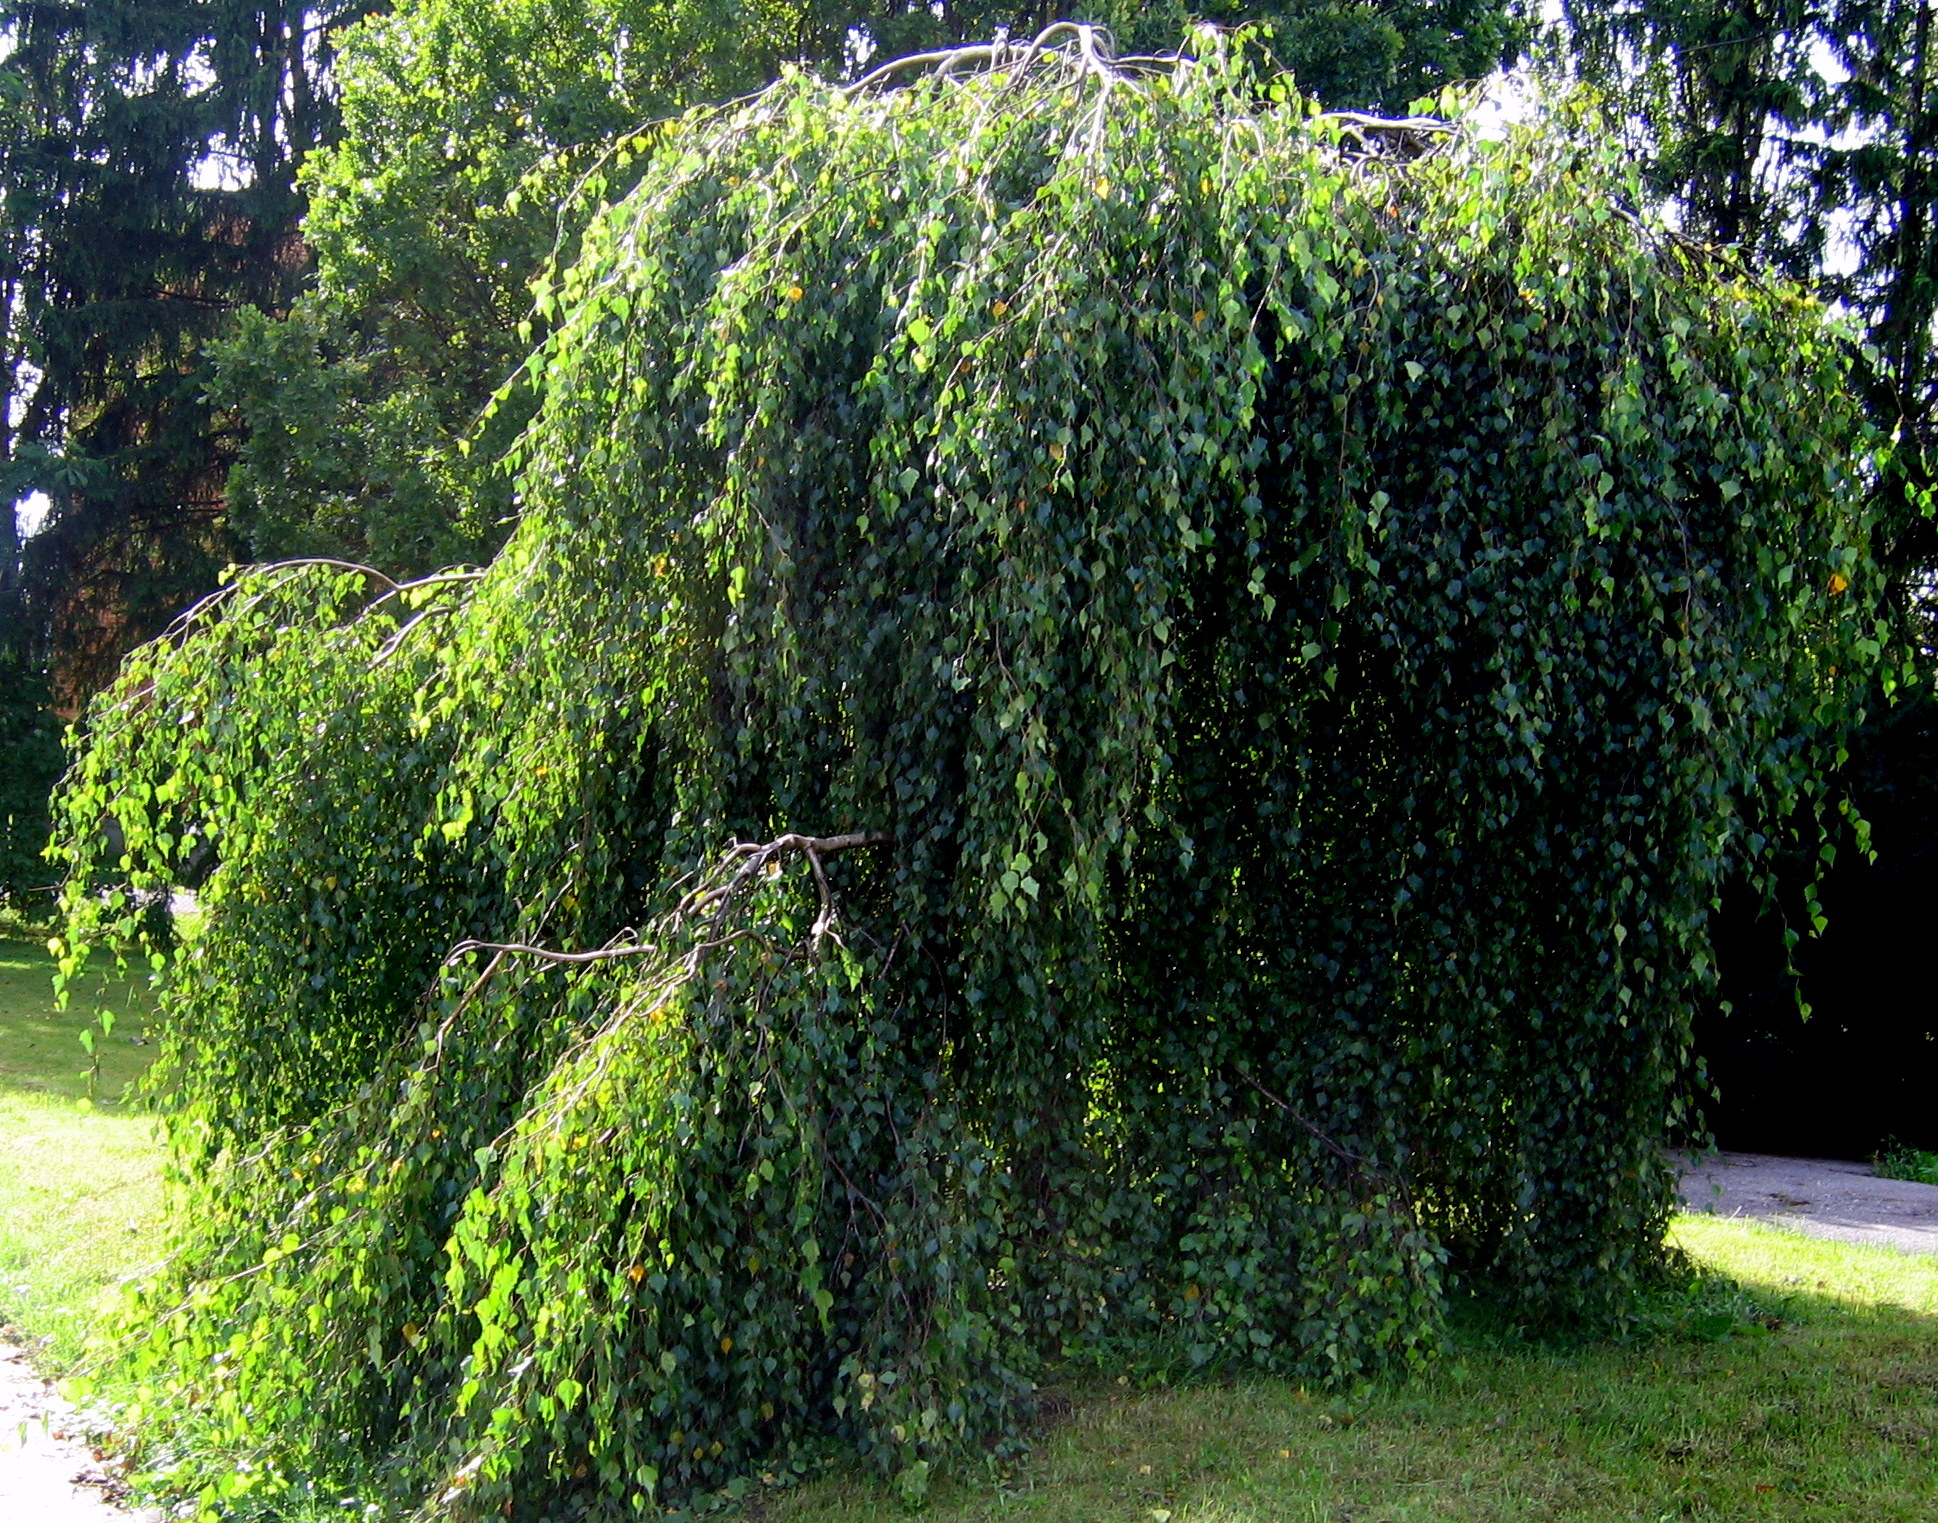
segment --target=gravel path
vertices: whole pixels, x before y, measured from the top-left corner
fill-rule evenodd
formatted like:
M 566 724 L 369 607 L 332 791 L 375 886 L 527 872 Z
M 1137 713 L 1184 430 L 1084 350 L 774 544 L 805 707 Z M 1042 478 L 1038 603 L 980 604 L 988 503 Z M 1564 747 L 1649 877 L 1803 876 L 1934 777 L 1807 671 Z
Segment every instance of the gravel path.
M 1878 1178 L 1866 1164 L 1845 1161 L 1791 1158 L 1745 1153 L 1685 1156 L 1682 1195 L 1690 1211 L 1754 1218 L 1807 1234 L 1862 1244 L 1884 1245 L 1911 1252 L 1938 1254 L 1938 1186 Z
M 72 1409 L 33 1371 L 21 1349 L 0 1343 L 0 1519 L 8 1523 L 160 1523 L 160 1512 L 130 1513 L 109 1503 L 110 1480 L 87 1448 L 64 1430 Z

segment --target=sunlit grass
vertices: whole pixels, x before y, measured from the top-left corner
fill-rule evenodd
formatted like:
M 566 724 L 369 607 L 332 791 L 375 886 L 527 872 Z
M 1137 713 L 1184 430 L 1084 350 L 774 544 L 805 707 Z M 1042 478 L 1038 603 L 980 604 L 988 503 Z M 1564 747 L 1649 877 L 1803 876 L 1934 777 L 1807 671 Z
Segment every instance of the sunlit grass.
M 53 1009 L 52 960 L 42 947 L 0 940 L 0 1317 L 39 1344 L 44 1366 L 60 1369 L 78 1354 L 93 1307 L 101 1293 L 146 1258 L 158 1234 L 160 1148 L 150 1118 L 123 1108 L 119 1096 L 154 1053 L 141 1034 L 147 992 L 139 980 L 91 979 L 63 1013 Z M 84 1027 L 95 1032 L 98 1067 L 78 1039 Z M 112 1033 L 102 1034 L 97 1017 L 105 1007 L 118 1015 Z

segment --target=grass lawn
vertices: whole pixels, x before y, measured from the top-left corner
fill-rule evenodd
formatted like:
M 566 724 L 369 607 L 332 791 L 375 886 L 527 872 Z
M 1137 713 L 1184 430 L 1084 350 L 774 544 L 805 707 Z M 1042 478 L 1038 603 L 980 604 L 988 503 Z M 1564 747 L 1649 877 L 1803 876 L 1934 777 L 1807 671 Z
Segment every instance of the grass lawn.
M 91 1308 L 102 1291 L 145 1259 L 156 1238 L 159 1152 L 151 1120 L 120 1105 L 122 1090 L 144 1067 L 154 1048 L 130 1041 L 140 1035 L 147 994 L 142 983 L 95 978 L 74 995 L 66 1012 L 54 1011 L 51 959 L 42 946 L 0 939 L 0 1318 L 19 1334 L 43 1340 L 42 1365 L 60 1370 L 78 1354 Z M 90 1060 L 78 1037 L 104 1006 L 118 1015 L 112 1035 L 97 1041 L 99 1071 L 90 1087 Z M 91 1108 L 83 1108 L 91 1086 L 95 1095 Z
M 1108 1380 L 1056 1392 L 1061 1416 L 1044 1428 L 1032 1458 L 1005 1479 L 972 1475 L 938 1482 L 924 1517 L 942 1523 L 1011 1519 L 1042 1523 L 1655 1523 L 1693 1519 L 1733 1523 L 1929 1523 L 1938 1518 L 1938 1260 L 1808 1239 L 1749 1224 L 1692 1216 L 1677 1222 L 1677 1239 L 1710 1274 L 1732 1281 L 1698 1296 L 1680 1334 L 1626 1346 L 1542 1347 L 1477 1321 L 1460 1329 L 1453 1357 L 1427 1378 L 1350 1403 L 1264 1381 L 1144 1393 Z M 86 1059 L 75 1038 L 87 1013 L 52 1013 L 47 954 L 31 945 L 0 941 L 0 1312 L 46 1344 L 53 1367 L 71 1358 L 99 1290 L 144 1260 L 154 1244 L 158 1151 L 149 1122 L 111 1102 L 153 1049 L 128 1045 L 137 998 L 121 989 L 123 1020 L 104 1047 L 98 1106 L 81 1110 Z M 873 1480 L 835 1477 L 755 1499 L 749 1513 L 761 1523 L 904 1523 L 909 1510 Z

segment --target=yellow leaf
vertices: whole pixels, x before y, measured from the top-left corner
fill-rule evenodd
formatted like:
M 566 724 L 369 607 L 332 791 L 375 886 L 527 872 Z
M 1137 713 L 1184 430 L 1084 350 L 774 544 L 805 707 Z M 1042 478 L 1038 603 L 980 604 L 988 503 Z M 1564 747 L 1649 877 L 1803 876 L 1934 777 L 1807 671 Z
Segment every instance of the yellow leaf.
M 1831 595 L 1841 594 L 1847 590 L 1850 584 L 1848 578 L 1840 572 L 1834 572 L 1829 580 L 1828 589 Z
M 1066 452 L 1065 446 L 1060 442 L 1051 442 L 1048 447 L 1048 453 L 1052 459 L 1059 461 L 1064 460 Z
M 1192 319 L 1194 326 L 1202 327 L 1206 321 L 1207 313 L 1202 308 L 1194 312 Z
M 1108 197 L 1111 189 L 1110 183 L 1107 178 L 1100 177 L 1095 183 L 1096 193 L 1101 197 Z
M 992 316 L 999 319 L 1006 315 L 1010 308 L 1008 302 L 999 300 L 993 303 L 991 309 Z
M 720 1344 L 720 1348 L 723 1354 L 731 1352 L 734 1346 L 734 1339 L 729 1335 L 721 1337 Z
M 803 288 L 798 285 L 788 287 L 786 294 L 788 300 L 797 302 L 803 298 L 804 294 Z
M 634 1264 L 626 1269 L 625 1273 L 627 1277 L 634 1285 L 638 1285 L 643 1280 L 645 1273 L 644 1265 Z

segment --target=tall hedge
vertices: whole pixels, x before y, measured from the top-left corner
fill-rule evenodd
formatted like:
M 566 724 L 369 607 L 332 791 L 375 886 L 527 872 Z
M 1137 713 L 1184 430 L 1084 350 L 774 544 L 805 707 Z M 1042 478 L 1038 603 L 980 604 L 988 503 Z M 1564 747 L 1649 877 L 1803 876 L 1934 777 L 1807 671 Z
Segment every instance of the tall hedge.
M 1615 1316 L 1655 1263 L 1673 1192 L 1664 1136 L 1686 1118 L 1688 1008 L 1711 977 L 1705 920 L 1722 874 L 1822 800 L 1821 778 L 1877 658 L 1875 580 L 1858 506 L 1868 445 L 1844 389 L 1845 347 L 1817 307 L 1637 221 L 1606 155 L 1553 120 L 1491 140 L 1470 126 L 1324 116 L 1209 34 L 1194 58 L 1113 64 L 1088 31 L 835 88 L 803 77 L 623 145 L 652 161 L 542 301 L 559 323 L 531 364 L 545 402 L 516 456 L 522 519 L 494 564 L 405 587 L 336 563 L 254 569 L 136 658 L 94 708 L 63 806 L 71 964 L 201 840 L 219 853 L 201 935 L 162 966 L 164 1100 L 182 1177 L 177 1253 L 135 1299 L 118 1353 L 146 1436 L 183 1428 L 250 1461 L 172 1474 L 227 1507 L 255 1488 L 348 1486 L 434 1518 L 626 1516 L 846 1445 L 915 1494 L 950 1454 L 1010 1452 L 1047 1361 L 1158 1359 L 1351 1383 L 1431 1357 L 1450 1268 L 1495 1280 L 1539 1316 Z M 125 890 L 96 886 L 109 816 L 126 845 Z

